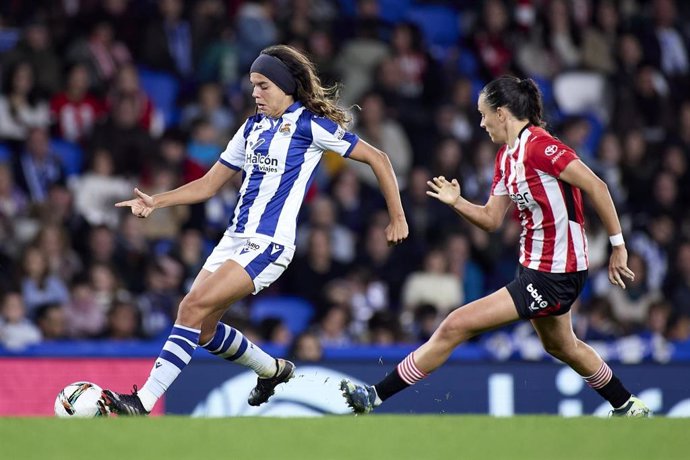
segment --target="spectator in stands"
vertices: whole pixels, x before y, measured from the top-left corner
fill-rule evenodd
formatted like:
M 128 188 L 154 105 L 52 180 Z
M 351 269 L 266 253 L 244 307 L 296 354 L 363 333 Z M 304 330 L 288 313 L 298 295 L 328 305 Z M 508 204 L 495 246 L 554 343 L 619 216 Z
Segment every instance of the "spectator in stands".
M 3 72 L 2 94 L 0 96 L 0 140 L 13 141 L 25 141 L 33 128 L 46 129 L 50 122 L 50 114 L 47 102 L 40 97 L 35 86 L 34 71 L 29 63 L 25 61 L 20 61 Z
M 461 279 L 449 272 L 448 261 L 442 249 L 432 249 L 425 254 L 422 270 L 410 273 L 402 286 L 402 305 L 404 311 L 412 311 L 422 304 L 430 304 L 436 307 L 443 316 L 464 303 L 464 294 Z
M 385 151 L 390 152 L 390 159 L 396 174 L 400 190 L 406 189 L 407 179 L 412 162 L 412 150 L 405 132 L 399 123 L 386 115 L 384 101 L 380 95 L 372 91 L 363 96 L 360 102 L 362 109 L 353 132 L 368 142 L 379 146 Z M 377 187 L 377 179 L 367 166 L 356 163 L 346 165 L 356 171 L 361 181 L 371 187 Z
M 33 72 L 35 83 L 35 88 L 41 96 L 47 97 L 58 90 L 63 79 L 62 64 L 60 58 L 53 48 L 54 42 L 51 31 L 45 22 L 33 18 L 22 30 L 23 36 L 15 48 L 6 53 L 2 58 L 2 69 L 12 69 L 17 64 L 25 62 L 29 64 Z
M 91 151 L 95 152 L 97 148 L 106 148 L 112 152 L 115 168 L 115 174 L 130 177 L 138 177 L 142 170 L 153 158 L 155 151 L 155 145 L 147 131 L 143 129 L 139 123 L 140 116 L 138 99 L 134 96 L 127 96 L 116 99 L 110 115 L 107 120 L 96 127 L 91 140 Z
M 577 328 L 578 337 L 582 337 L 582 340 L 594 341 L 614 340 L 624 335 L 624 330 L 614 317 L 612 304 L 607 298 L 599 297 L 594 297 L 585 306 L 582 313 L 579 317 Z
M 442 249 L 443 253 L 447 259 L 449 271 L 462 285 L 462 291 L 464 295 L 464 299 L 461 303 L 469 303 L 485 295 L 484 286 L 484 273 L 478 264 L 472 259 L 471 254 L 472 248 L 469 240 L 465 233 L 458 232 L 452 232 L 446 237 L 444 245 Z
M 318 227 L 310 228 L 305 254 L 297 255 L 285 275 L 285 279 L 281 284 L 285 286 L 285 291 L 308 300 L 313 305 L 320 305 L 324 303 L 323 288 L 331 281 L 344 275 L 347 267 L 333 258 L 331 234 L 328 230 Z
M 12 351 L 20 351 L 28 346 L 41 342 L 41 331 L 26 317 L 26 310 L 21 293 L 14 291 L 9 291 L 3 295 L 0 304 L 0 346 L 4 347 Z
M 349 334 L 348 329 L 350 322 L 350 312 L 341 306 L 333 306 L 327 310 L 322 318 L 318 322 L 313 330 L 319 341 L 323 347 L 341 348 L 350 346 L 354 344 L 354 340 Z
M 12 169 L 8 163 L 0 162 L 0 247 L 4 251 L 15 252 L 17 245 L 11 244 L 22 237 L 16 233 L 16 227 L 22 219 L 28 215 L 29 207 L 29 202 L 26 195 L 15 183 Z
M 623 158 L 623 153 L 619 137 L 613 132 L 609 131 L 602 136 L 599 143 L 596 159 L 592 164 L 592 168 L 607 184 L 615 204 L 619 208 L 623 209 L 627 198 L 622 176 L 621 165 Z
M 676 311 L 682 310 L 687 312 L 690 308 L 688 304 L 688 299 L 690 299 L 690 242 L 686 240 L 681 242 L 675 251 L 675 259 L 673 265 L 674 269 L 669 272 L 670 274 L 665 283 L 664 290 L 666 297 L 671 303 Z
M 25 149 L 18 157 L 15 163 L 14 177 L 18 184 L 26 193 L 33 204 L 40 204 L 46 201 L 51 186 L 57 183 L 61 184 L 65 182 L 65 174 L 64 167 L 60 158 L 54 151 L 51 146 L 48 132 L 46 128 L 34 127 L 29 130 Z
M 690 93 L 687 87 L 687 79 L 690 74 L 690 53 L 687 32 L 679 18 L 675 0 L 655 0 L 652 2 L 651 17 L 647 18 L 648 22 L 641 35 L 645 57 L 654 67 L 662 71 L 666 76 L 670 78 L 673 94 L 680 98 L 687 97 Z
M 95 263 L 109 264 L 114 264 L 116 259 L 116 237 L 115 230 L 103 225 L 91 227 L 88 234 L 85 251 L 82 255 L 82 259 L 87 267 Z
M 203 117 L 194 120 L 190 128 L 191 132 L 187 147 L 188 154 L 191 160 L 197 163 L 207 170 L 217 161 L 218 151 L 221 150 L 224 143 L 221 139 L 222 136 L 210 119 Z
M 64 305 L 64 309 L 69 337 L 74 338 L 93 338 L 101 334 L 105 328 L 106 320 L 106 311 L 98 301 L 93 288 L 86 278 L 79 278 L 73 282 L 70 288 L 70 301 Z
M 105 19 L 98 19 L 89 25 L 90 27 L 88 37 L 79 39 L 71 44 L 66 54 L 68 62 L 77 63 L 84 63 L 88 66 L 90 77 L 90 86 L 100 95 L 105 95 L 108 87 L 116 75 L 119 67 L 132 61 L 132 57 L 130 51 L 125 44 L 116 39 L 112 24 Z
M 133 303 L 121 300 L 115 300 L 108 311 L 106 327 L 102 337 L 109 340 L 133 340 L 141 338 L 141 324 L 139 311 Z
M 390 311 L 385 310 L 374 313 L 368 322 L 368 333 L 366 336 L 367 344 L 374 346 L 391 346 L 403 342 L 403 336 L 400 324 L 397 315 Z
M 514 68 L 514 50 L 515 40 L 507 5 L 501 0 L 488 0 L 482 4 L 478 27 L 474 29 L 471 38 L 472 45 L 476 51 L 480 67 L 480 75 L 483 80 L 489 80 L 509 72 Z
M 190 209 L 188 206 L 176 206 L 167 208 L 161 209 L 150 218 L 145 220 L 143 224 L 143 230 L 146 237 L 149 241 L 156 242 L 163 240 L 170 242 L 174 240 L 189 217 Z M 152 179 L 149 189 L 154 193 L 161 193 L 175 188 L 181 184 L 180 177 L 176 170 L 168 167 L 159 166 L 153 169 L 152 174 Z
M 44 255 L 48 263 L 48 268 L 50 273 L 60 278 L 66 283 L 70 283 L 75 276 L 81 272 L 83 268 L 83 264 L 78 254 L 72 247 L 69 235 L 64 228 L 54 223 L 49 222 L 42 225 L 33 243 Z
M 258 329 L 263 342 L 283 346 L 288 346 L 293 342 L 293 338 L 292 334 L 281 318 L 269 317 L 263 319 L 258 326 Z
M 661 300 L 651 304 L 648 311 L 648 317 L 646 322 L 647 328 L 654 336 L 664 338 L 667 336 L 669 323 L 673 314 L 673 307 L 665 300 Z
M 355 171 L 348 167 L 344 167 L 331 179 L 331 187 L 330 194 L 335 204 L 337 211 L 336 221 L 348 228 L 354 234 L 358 234 L 365 229 L 371 215 L 374 209 L 383 207 L 384 204 L 374 196 L 368 186 L 360 181 Z
M 130 194 L 133 186 L 132 182 L 124 177 L 115 175 L 115 165 L 111 151 L 104 147 L 98 147 L 89 157 L 89 164 L 85 169 L 84 173 L 70 180 L 69 185 L 75 198 L 74 208 L 91 226 L 105 225 L 114 229 L 119 223 L 119 213 L 117 209 L 113 208 L 112 204 L 125 198 Z
M 191 288 L 195 276 L 199 272 L 210 252 L 208 245 L 199 229 L 191 227 L 187 227 L 182 230 L 180 235 L 176 240 L 169 254 L 181 263 L 184 271 L 183 292 L 188 292 Z
M 159 136 L 164 130 L 164 122 L 162 114 L 157 110 L 153 102 L 146 92 L 141 88 L 138 71 L 134 64 L 128 62 L 118 68 L 108 93 L 106 102 L 109 112 L 118 106 L 121 100 L 127 100 L 131 102 L 136 113 L 137 122 L 141 129 L 155 137 Z
M 230 139 L 231 130 L 234 126 L 235 122 L 234 114 L 224 105 L 222 90 L 219 84 L 212 82 L 207 82 L 200 86 L 197 95 L 197 100 L 193 103 L 186 106 L 182 111 L 181 122 L 182 126 L 188 128 L 192 126 L 196 120 L 203 119 L 207 120 L 216 130 L 218 138 L 226 141 Z
M 113 260 L 124 283 L 131 292 L 140 293 L 145 289 L 145 273 L 146 267 L 152 255 L 152 251 L 150 247 L 150 242 L 146 239 L 143 222 L 132 215 L 124 215 L 121 219 L 117 234 L 116 249 Z
M 607 289 L 604 294 L 612 306 L 612 312 L 616 322 L 622 326 L 625 333 L 637 333 L 641 331 L 648 317 L 649 308 L 652 304 L 662 299 L 660 290 L 653 290 L 649 288 L 647 276 L 648 268 L 643 258 L 639 255 L 631 251 L 629 254 L 628 263 L 631 270 L 634 270 L 635 275 L 635 279 L 629 282 L 626 290 L 613 290 Z
M 293 341 L 289 355 L 291 359 L 300 362 L 319 362 L 323 357 L 323 351 L 321 343 L 317 335 L 312 332 L 304 332 L 296 336 Z
M 43 341 L 56 341 L 68 338 L 65 314 L 62 305 L 53 303 L 39 305 L 35 310 L 36 323 L 42 335 Z
M 239 63 L 241 72 L 246 72 L 252 62 L 262 49 L 273 44 L 277 43 L 278 35 L 278 31 L 274 22 L 274 8 L 271 0 L 249 0 L 242 3 L 235 18 L 236 36 L 239 52 Z
M 619 30 L 619 14 L 614 1 L 610 0 L 602 0 L 595 7 L 594 19 L 593 23 L 582 32 L 582 44 L 581 49 L 582 65 L 586 68 L 593 71 L 600 72 L 606 75 L 613 75 L 616 69 L 615 54 Z
M 22 255 L 19 270 L 19 278 L 21 285 L 23 299 L 30 316 L 35 317 L 36 309 L 41 305 L 49 303 L 63 304 L 69 301 L 69 292 L 65 284 L 58 276 L 51 274 L 48 265 L 48 259 L 38 246 L 31 245 L 26 247 Z
M 358 13 L 366 14 L 355 19 L 355 24 L 348 24 L 348 29 L 354 32 L 354 37 L 346 42 L 336 57 L 335 69 L 339 74 L 343 85 L 342 98 L 342 103 L 347 106 L 359 100 L 361 96 L 373 86 L 375 70 L 390 53 L 390 49 L 382 39 L 379 26 L 380 20 L 378 12 L 378 2 L 370 0 L 358 1 Z M 370 8 L 371 12 L 363 12 Z
M 171 281 L 172 272 L 178 271 L 183 272 L 180 263 L 168 257 L 159 257 L 150 262 L 146 270 L 145 278 L 146 282 L 144 291 L 139 297 L 137 302 L 142 313 L 142 323 L 145 336 L 158 338 L 167 334 L 172 326 L 177 312 L 177 305 L 179 301 L 179 285 L 175 286 Z
M 159 154 L 155 163 L 174 169 L 179 176 L 182 183 L 187 183 L 197 179 L 203 176 L 206 168 L 188 156 L 186 148 L 186 137 L 180 130 L 174 129 L 166 131 L 160 139 Z M 152 176 L 152 171 L 148 170 L 145 175 L 146 182 L 150 182 L 150 176 Z
M 86 271 L 89 284 L 94 294 L 96 303 L 103 313 L 107 312 L 114 301 L 121 299 L 126 299 L 131 295 L 123 288 L 121 279 L 118 276 L 112 266 L 104 263 L 100 263 L 96 262 L 89 266 Z
M 320 228 L 326 230 L 330 235 L 333 257 L 337 262 L 346 263 L 352 262 L 355 256 L 355 237 L 349 229 L 339 223 L 336 219 L 336 212 L 335 205 L 332 199 L 326 195 L 319 195 L 308 204 L 309 221 L 299 226 L 297 233 L 297 241 L 298 255 L 303 254 L 306 250 L 306 243 L 310 236 L 310 232 L 312 228 Z
M 183 0 L 157 0 L 159 17 L 152 21 L 146 28 L 141 56 L 142 62 L 151 68 L 175 74 L 184 80 L 191 78 L 194 70 L 196 46 L 194 42 L 194 32 L 189 21 L 183 16 L 184 10 Z
M 439 313 L 437 308 L 433 305 L 429 304 L 420 304 L 412 313 L 414 315 L 405 322 L 409 322 L 408 327 L 412 332 L 415 343 L 422 343 L 426 341 L 431 337 L 443 318 Z M 409 316 L 402 316 L 403 319 Z
M 649 268 L 647 276 L 650 289 L 655 290 L 661 289 L 668 274 L 669 262 L 673 244 L 676 237 L 673 219 L 669 215 L 661 213 L 654 213 L 650 218 L 645 227 L 641 230 L 633 233 L 630 243 L 630 248 L 643 257 L 648 268 Z
M 107 113 L 103 101 L 90 92 L 90 84 L 88 68 L 84 63 L 75 63 L 68 69 L 66 84 L 63 90 L 53 95 L 50 102 L 51 113 L 58 135 L 65 140 L 73 142 L 82 142 L 88 139 L 95 125 Z

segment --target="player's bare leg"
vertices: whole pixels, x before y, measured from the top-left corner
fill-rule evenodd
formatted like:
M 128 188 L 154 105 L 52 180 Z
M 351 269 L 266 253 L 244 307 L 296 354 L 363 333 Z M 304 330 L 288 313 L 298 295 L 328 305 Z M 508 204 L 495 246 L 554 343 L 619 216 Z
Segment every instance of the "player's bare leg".
M 341 381 L 341 389 L 348 404 L 357 413 L 367 413 L 390 397 L 419 381 L 446 362 L 453 350 L 461 343 L 480 333 L 511 323 L 519 319 L 514 302 L 507 289 L 503 288 L 494 293 L 455 310 L 444 320 L 429 340 L 409 355 L 391 372 L 380 382 L 372 386 L 357 385 L 347 380 Z
M 143 415 L 149 412 L 157 401 L 191 360 L 192 355 L 200 341 L 202 324 L 209 318 L 219 318 L 229 305 L 253 292 L 254 288 L 252 279 L 240 265 L 233 261 L 228 261 L 212 273 L 203 270 L 190 291 L 181 302 L 176 323 L 169 338 L 155 363 L 150 376 L 145 385 L 137 392 L 136 386 L 132 395 L 121 394 L 108 390 L 104 390 L 103 399 L 114 412 L 126 415 Z M 271 389 L 260 388 L 262 403 L 271 396 L 273 387 L 292 376 L 293 369 L 285 370 L 293 363 L 281 362 L 267 354 L 243 337 L 241 333 L 219 322 L 215 330 L 221 335 L 220 340 L 219 354 L 224 357 L 223 353 L 230 350 L 232 360 L 248 366 L 255 370 L 260 376 L 274 384 Z M 207 330 L 205 336 L 209 338 L 205 345 L 215 345 L 215 336 Z
M 531 320 L 532 324 L 541 340 L 545 350 L 551 355 L 567 364 L 576 372 L 595 390 L 613 406 L 612 415 L 617 416 L 646 417 L 650 415 L 649 409 L 637 398 L 626 389 L 608 366 L 594 349 L 576 337 L 572 327 L 571 313 L 569 312 L 563 315 L 540 318 Z

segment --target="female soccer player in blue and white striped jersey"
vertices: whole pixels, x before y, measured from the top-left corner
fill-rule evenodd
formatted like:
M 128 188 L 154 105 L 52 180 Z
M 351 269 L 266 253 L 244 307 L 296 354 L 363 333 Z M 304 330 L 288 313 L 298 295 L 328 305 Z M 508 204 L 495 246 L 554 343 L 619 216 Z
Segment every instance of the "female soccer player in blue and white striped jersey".
M 264 49 L 251 66 L 250 77 L 258 113 L 246 120 L 220 155 L 218 162 L 201 178 L 171 191 L 150 196 L 135 188 L 136 198 L 115 204 L 120 207 L 129 207 L 136 216 L 146 218 L 158 208 L 206 201 L 240 170 L 243 176 L 238 202 L 229 227 L 198 275 L 190 291 L 181 302 L 176 322 L 144 386 L 130 395 L 104 390 L 103 401 L 113 412 L 129 415 L 147 414 L 188 363 L 198 344 L 220 357 L 250 367 L 258 374 L 257 384 L 249 396 L 249 404 L 258 405 L 268 400 L 277 385 L 291 379 L 295 366 L 287 360 L 273 358 L 243 336 L 241 332 L 219 321 L 229 305 L 251 293 L 256 294 L 276 280 L 285 270 L 293 257 L 297 215 L 322 154 L 328 150 L 369 165 L 378 179 L 389 212 L 390 222 L 385 231 L 389 244 L 398 244 L 409 235 L 393 169 L 386 154 L 368 144 L 343 128 L 351 121 L 345 111 L 335 105 L 335 88 L 323 88 L 313 65 L 303 54 L 291 47 L 279 45 Z

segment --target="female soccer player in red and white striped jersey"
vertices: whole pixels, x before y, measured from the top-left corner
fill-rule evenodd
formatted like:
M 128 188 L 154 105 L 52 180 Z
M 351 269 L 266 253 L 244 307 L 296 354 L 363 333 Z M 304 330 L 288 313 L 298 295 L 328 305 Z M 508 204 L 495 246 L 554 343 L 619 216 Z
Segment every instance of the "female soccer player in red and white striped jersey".
M 456 346 L 478 334 L 522 319 L 531 321 L 546 351 L 567 364 L 613 406 L 612 415 L 645 417 L 649 415 L 649 409 L 626 389 L 595 350 L 577 338 L 573 332 L 570 309 L 586 282 L 588 264 L 587 241 L 585 236 L 582 191 L 587 194 L 610 236 L 612 251 L 609 264 L 609 281 L 625 290 L 624 278 L 634 280 L 634 274 L 627 266 L 627 253 L 618 217 L 607 187 L 579 158 L 573 150 L 543 129 L 541 93 L 533 80 L 504 76 L 489 83 L 480 94 L 477 106 L 482 118 L 480 126 L 485 129 L 494 143 L 502 145 L 497 154 L 490 199 L 484 206 L 472 204 L 461 196 L 461 187 L 457 180 L 435 177 L 430 181 L 428 195 L 448 205 L 469 222 L 487 231 L 499 229 L 511 202 L 517 207 L 522 225 L 519 272 L 515 280 L 492 294 L 453 311 L 442 323 L 429 340 L 409 355 L 383 380 L 372 386 L 355 385 L 345 379 L 340 385 L 348 404 L 358 413 L 367 413 L 393 395 L 414 384 L 442 365 Z

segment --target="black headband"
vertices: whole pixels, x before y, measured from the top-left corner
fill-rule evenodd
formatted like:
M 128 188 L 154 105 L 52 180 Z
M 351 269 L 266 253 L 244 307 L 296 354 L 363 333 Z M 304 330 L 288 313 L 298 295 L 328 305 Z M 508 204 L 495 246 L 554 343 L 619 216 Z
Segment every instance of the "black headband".
M 273 56 L 266 54 L 260 54 L 251 65 L 250 72 L 260 73 L 266 77 L 287 94 L 290 95 L 294 94 L 296 87 L 296 81 L 286 65 L 279 59 Z

